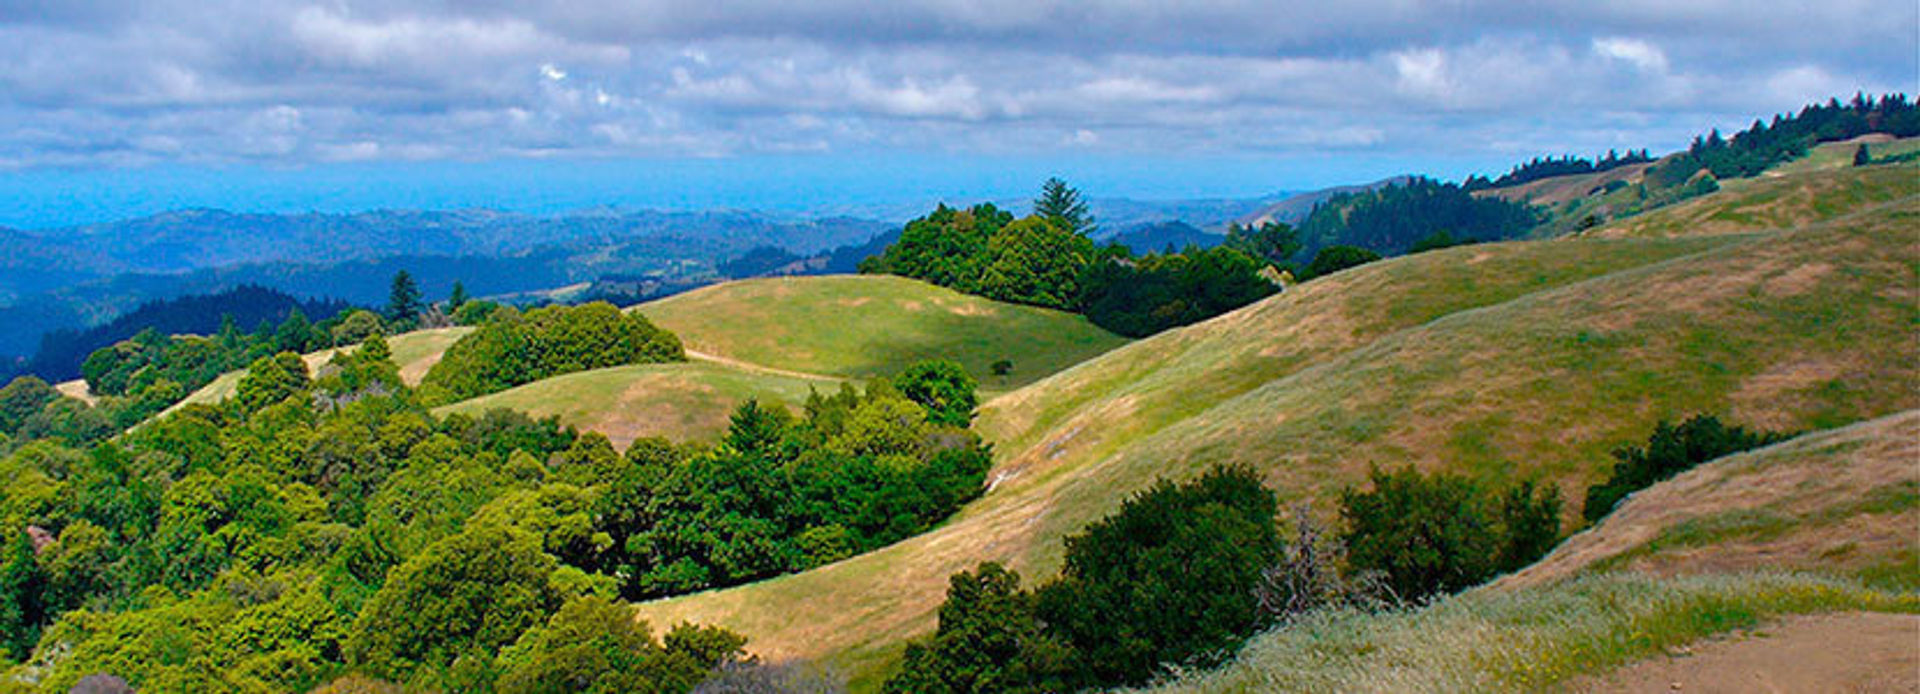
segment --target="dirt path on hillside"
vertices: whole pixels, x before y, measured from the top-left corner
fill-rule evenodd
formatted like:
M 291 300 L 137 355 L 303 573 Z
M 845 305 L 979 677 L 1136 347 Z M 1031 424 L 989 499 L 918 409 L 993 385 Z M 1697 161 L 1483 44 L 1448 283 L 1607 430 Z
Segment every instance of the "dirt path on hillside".
M 1793 693 L 1838 692 L 1920 693 L 1920 615 L 1865 613 L 1794 616 L 1752 629 L 1694 644 L 1684 651 L 1629 665 L 1605 677 L 1585 678 L 1568 688 L 1577 692 Z
M 753 372 L 810 380 L 842 381 L 848 380 L 840 377 L 787 370 L 750 363 L 723 356 L 690 349 L 683 349 L 689 359 L 711 362 Z

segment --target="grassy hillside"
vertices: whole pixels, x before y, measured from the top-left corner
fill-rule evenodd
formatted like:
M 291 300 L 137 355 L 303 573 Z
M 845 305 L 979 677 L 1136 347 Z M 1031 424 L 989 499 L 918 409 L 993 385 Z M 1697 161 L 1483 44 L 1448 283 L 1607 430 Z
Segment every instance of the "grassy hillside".
M 1713 461 L 1634 495 L 1599 525 L 1564 542 L 1549 558 L 1489 586 L 1424 608 L 1381 614 L 1342 613 L 1315 615 L 1304 623 L 1258 637 L 1229 666 L 1184 677 L 1160 691 L 1529 691 L 1664 652 L 1691 641 L 1786 614 L 1840 610 L 1920 611 L 1913 589 L 1920 578 L 1914 529 L 1920 518 L 1920 411 L 1908 411 Z M 1782 570 L 1809 572 L 1794 577 L 1751 573 Z
M 1161 476 L 1185 477 L 1219 461 L 1251 464 L 1288 498 L 1320 498 L 1362 478 L 1369 464 L 1451 469 L 1485 477 L 1544 476 L 1572 495 L 1610 463 L 1609 448 L 1644 438 L 1656 420 L 1705 411 L 1770 428 L 1810 429 L 1837 426 L 1920 406 L 1920 346 L 1912 341 L 1920 251 L 1911 242 L 1911 215 L 1920 214 L 1920 197 L 1822 226 L 1789 232 L 1673 239 L 1588 239 L 1466 247 L 1390 260 L 1323 278 L 1240 311 L 1135 343 L 987 403 L 978 426 L 998 447 L 994 489 L 941 529 L 907 542 L 804 574 L 643 606 L 656 625 L 687 619 L 724 624 L 754 638 L 751 648 L 770 657 L 828 658 L 857 675 L 856 685 L 871 686 L 905 639 L 930 629 L 949 574 L 987 559 L 1008 561 L 1032 580 L 1056 570 L 1062 536 L 1117 508 L 1121 500 Z
M 563 424 L 606 434 L 622 451 L 635 438 L 661 435 L 673 440 L 709 440 L 725 430 L 734 407 L 750 398 L 785 404 L 797 412 L 812 388 L 829 395 L 838 388 L 839 380 L 803 378 L 745 370 L 724 364 L 697 361 L 686 363 L 633 365 L 568 374 L 435 409 L 435 414 L 462 413 L 475 416 L 495 407 L 522 411 L 536 417 L 558 416 Z
M 469 327 L 451 327 L 415 331 L 388 338 L 394 361 L 399 367 L 402 379 L 409 385 L 417 385 L 428 370 L 437 362 L 448 347 L 474 329 Z M 167 411 L 170 412 L 188 404 L 221 402 L 234 395 L 244 371 L 234 371 L 223 374 Z M 327 363 L 340 347 L 303 355 L 310 372 Z
M 1495 584 L 1495 588 L 1521 588 L 1559 580 L 1582 573 L 1619 569 L 1659 574 L 1770 569 L 1788 569 L 1851 574 L 1869 581 L 1913 590 L 1920 579 L 1920 469 L 1920 411 L 1909 411 L 1837 429 L 1815 432 L 1779 444 L 1714 461 L 1633 495 L 1598 525 L 1566 541 L 1544 560 Z
M 917 360 L 949 357 L 961 363 L 991 392 L 1019 387 L 1125 343 L 1124 339 L 1097 328 L 1075 314 L 990 301 L 908 279 L 889 276 L 828 276 L 760 279 L 721 284 L 638 306 L 651 321 L 677 334 L 689 351 L 786 371 L 862 379 L 892 375 Z M 1007 377 L 991 376 L 989 366 L 1002 358 L 1014 364 Z
M 1702 638 L 1740 628 L 1750 628 L 1779 616 L 1842 611 L 1920 613 L 1920 601 L 1913 594 L 1888 592 L 1851 582 L 1801 575 L 1749 574 L 1663 580 L 1631 575 L 1607 575 L 1523 591 L 1477 592 L 1447 598 L 1427 607 L 1371 614 L 1354 612 L 1316 614 L 1299 623 L 1255 637 L 1232 662 L 1220 669 L 1190 672 L 1153 692 L 1520 692 L 1561 691 L 1573 680 L 1638 660 L 1659 656 Z
M 1744 232 L 1762 229 L 1784 229 L 1827 221 L 1877 205 L 1920 194 L 1920 164 L 1909 164 L 1819 169 L 1794 173 L 1771 172 L 1758 178 L 1722 181 L 1723 191 L 1644 213 L 1589 232 L 1591 236 L 1630 237 L 1662 237 Z

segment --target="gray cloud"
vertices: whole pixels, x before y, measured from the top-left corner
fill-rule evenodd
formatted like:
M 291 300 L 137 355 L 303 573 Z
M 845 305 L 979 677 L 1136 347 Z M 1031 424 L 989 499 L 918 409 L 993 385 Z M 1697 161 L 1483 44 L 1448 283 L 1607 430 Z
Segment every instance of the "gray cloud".
M 1857 90 L 1914 91 L 1920 10 L 1910 3 L 1593 2 L 1104 2 L 1025 0 L 853 2 L 572 2 L 525 10 L 520 3 L 425 0 L 284 2 L 0 0 L 0 122 L 0 168 L 251 161 L 280 163 L 561 156 L 711 156 L 888 149 L 998 154 L 1066 151 L 1251 155 L 1361 151 L 1459 156 L 1672 145 L 1694 132 Z

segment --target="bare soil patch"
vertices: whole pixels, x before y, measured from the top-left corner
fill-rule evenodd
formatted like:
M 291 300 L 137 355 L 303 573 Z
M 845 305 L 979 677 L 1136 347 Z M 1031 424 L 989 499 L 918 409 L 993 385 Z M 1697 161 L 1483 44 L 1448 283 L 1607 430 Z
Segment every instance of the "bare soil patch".
M 1920 692 L 1920 615 L 1843 613 L 1798 616 L 1700 643 L 1671 654 L 1627 666 L 1607 676 L 1580 680 L 1568 689 L 1580 692 L 1703 692 L 1738 694 L 1766 692 Z

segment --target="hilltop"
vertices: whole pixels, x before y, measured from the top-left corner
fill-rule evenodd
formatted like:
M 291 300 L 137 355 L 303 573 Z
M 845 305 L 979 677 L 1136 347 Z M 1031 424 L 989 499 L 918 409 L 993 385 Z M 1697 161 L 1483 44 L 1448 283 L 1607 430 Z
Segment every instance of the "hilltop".
M 771 658 L 824 658 L 850 669 L 865 684 L 897 654 L 900 642 L 929 628 L 948 574 L 987 559 L 1004 561 L 1029 576 L 1045 577 L 1059 565 L 1059 538 L 1118 506 L 1119 501 L 1159 476 L 1186 477 L 1218 461 L 1251 464 L 1287 499 L 1317 500 L 1361 479 L 1370 465 L 1445 469 L 1489 479 L 1533 477 L 1551 480 L 1571 499 L 1607 465 L 1609 449 L 1644 436 L 1656 420 L 1708 410 L 1774 429 L 1827 429 L 1920 406 L 1912 387 L 1920 358 L 1908 329 L 1916 317 L 1910 217 L 1920 211 L 1920 190 L 1908 189 L 1895 200 L 1803 228 L 1669 239 L 1603 238 L 1477 245 L 1407 256 L 1338 273 L 1216 319 L 1142 340 L 985 403 L 978 426 L 998 451 L 992 492 L 938 530 L 888 548 L 795 576 L 645 605 L 642 613 L 656 624 L 692 620 L 722 624 L 753 636 L 755 650 Z M 1738 202 L 1747 192 L 1728 190 L 1702 199 Z
M 1097 328 L 1077 314 L 991 301 L 897 276 L 863 275 L 799 278 L 770 278 L 731 282 L 693 291 L 635 307 L 658 325 L 677 334 L 689 352 L 779 370 L 841 378 L 866 379 L 893 375 L 915 361 L 942 357 L 960 362 L 991 393 L 1027 384 L 1125 343 L 1124 339 Z M 993 375 L 992 364 L 1003 359 L 1012 363 L 1006 376 Z
M 725 431 L 734 408 L 748 399 L 784 405 L 797 412 L 812 391 L 831 395 L 844 380 L 824 377 L 799 377 L 699 359 L 695 361 L 687 363 L 633 365 L 567 374 L 434 409 L 440 415 L 457 413 L 476 416 L 496 407 L 519 411 L 538 418 L 557 416 L 562 424 L 606 435 L 618 449 L 624 450 L 635 438 L 660 435 L 674 441 L 709 441 Z

